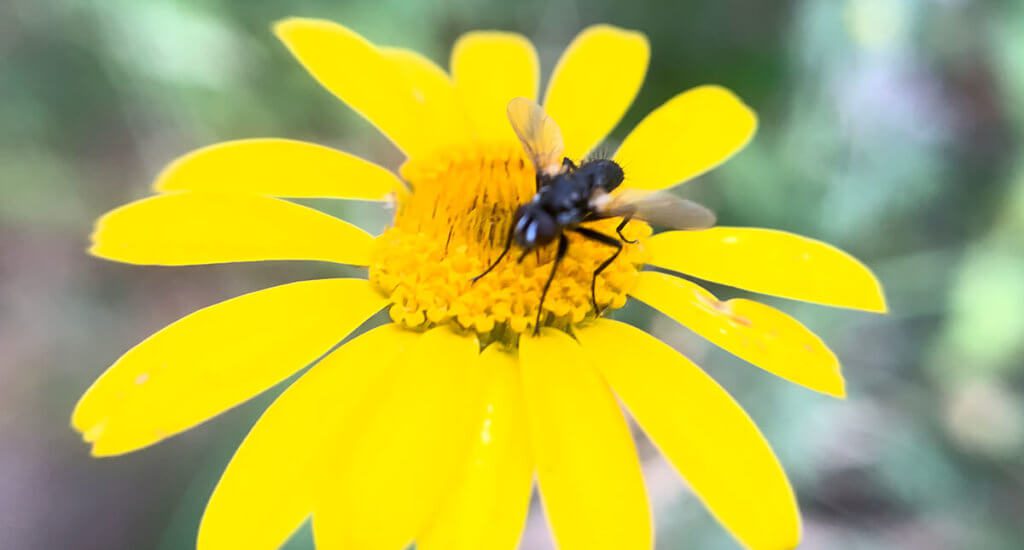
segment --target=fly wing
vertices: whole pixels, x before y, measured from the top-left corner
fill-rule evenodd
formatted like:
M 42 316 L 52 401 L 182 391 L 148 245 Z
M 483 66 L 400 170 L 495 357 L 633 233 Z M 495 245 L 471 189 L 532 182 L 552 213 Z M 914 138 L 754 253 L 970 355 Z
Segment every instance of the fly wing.
M 601 195 L 594 200 L 592 205 L 597 212 L 610 217 L 630 215 L 635 218 L 644 220 L 656 226 L 668 229 L 683 230 L 705 229 L 714 226 L 717 217 L 711 210 L 695 202 L 677 197 L 669 193 L 653 191 L 624 190 L 613 195 Z
M 507 107 L 507 115 L 514 131 L 519 138 L 528 154 L 532 160 L 538 173 L 553 176 L 560 174 L 563 170 L 564 144 L 561 132 L 558 126 L 543 110 L 540 106 L 533 101 L 522 97 L 518 97 L 511 100 Z

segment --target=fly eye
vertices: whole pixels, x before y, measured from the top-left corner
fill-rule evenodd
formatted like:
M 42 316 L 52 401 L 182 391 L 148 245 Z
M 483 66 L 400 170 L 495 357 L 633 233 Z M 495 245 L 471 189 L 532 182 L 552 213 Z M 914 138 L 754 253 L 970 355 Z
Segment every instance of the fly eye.
M 535 220 L 534 226 L 536 229 L 538 238 L 541 240 L 546 242 L 551 240 L 559 231 L 556 221 L 550 216 L 538 216 Z

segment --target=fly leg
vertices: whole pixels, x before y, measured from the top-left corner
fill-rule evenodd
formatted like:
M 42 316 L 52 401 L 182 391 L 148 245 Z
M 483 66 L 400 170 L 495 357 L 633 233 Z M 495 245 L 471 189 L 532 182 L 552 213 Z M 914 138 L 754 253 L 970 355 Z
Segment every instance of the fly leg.
M 472 284 L 475 284 L 479 280 L 489 273 L 500 263 L 510 250 L 513 241 L 514 233 L 514 226 L 509 231 L 503 250 L 497 259 L 483 272 L 472 279 Z
M 627 206 L 620 209 L 618 214 L 611 215 L 600 213 L 592 213 L 582 222 L 585 223 L 621 216 L 621 221 L 616 228 L 616 233 L 623 242 L 630 244 L 635 244 L 640 241 L 626 238 L 622 231 L 626 226 L 634 217 L 636 213 L 635 207 Z
M 596 313 L 600 314 L 596 300 L 596 279 L 618 256 L 622 252 L 623 246 L 622 242 L 612 237 L 591 229 L 583 227 L 576 227 L 571 230 L 590 240 L 616 248 L 615 252 L 598 266 L 593 273 L 591 285 L 591 292 L 592 304 Z
M 534 335 L 539 334 L 541 317 L 543 312 L 542 308 L 547 294 L 555 276 L 557 270 L 560 264 L 566 255 L 569 243 L 567 238 L 563 232 L 559 237 L 557 252 L 549 275 L 543 288 L 534 327 Z
M 636 244 L 639 240 L 633 240 L 626 238 L 622 231 L 633 217 L 634 213 L 633 211 L 630 211 L 623 216 L 621 221 L 616 228 L 616 232 L 620 239 L 624 242 L 630 244 Z

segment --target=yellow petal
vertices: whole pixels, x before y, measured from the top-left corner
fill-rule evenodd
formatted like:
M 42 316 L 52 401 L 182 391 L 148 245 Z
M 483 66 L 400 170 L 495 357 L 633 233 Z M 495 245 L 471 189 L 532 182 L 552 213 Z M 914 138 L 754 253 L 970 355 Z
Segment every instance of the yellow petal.
M 612 131 L 632 103 L 643 82 L 649 59 L 649 44 L 642 33 L 620 29 L 609 25 L 594 25 L 581 32 L 572 42 L 556 66 L 545 94 L 544 109 L 561 127 L 565 143 L 565 156 L 574 159 L 582 159 Z
M 484 392 L 484 418 L 480 425 L 461 480 L 451 490 L 427 531 L 416 543 L 419 550 L 516 550 L 529 508 L 533 472 L 518 363 L 513 356 L 500 350 L 499 346 L 490 346 L 481 355 L 479 367 L 487 380 Z
M 782 231 L 753 228 L 719 227 L 701 231 L 675 231 L 658 234 L 647 241 L 651 256 L 650 264 L 687 274 L 698 278 L 755 292 L 832 306 L 879 312 L 885 312 L 887 308 L 881 285 L 868 268 L 847 253 L 822 242 Z
M 246 139 L 221 143 L 202 148 L 182 156 L 169 165 L 158 177 L 153 186 L 156 191 L 162 192 L 187 190 L 258 194 L 282 197 L 384 200 L 389 194 L 400 191 L 403 186 L 399 179 L 388 170 L 353 155 L 316 144 L 284 139 L 265 138 L 261 139 Z
M 679 94 L 646 116 L 626 138 L 613 159 L 623 166 L 626 178 L 623 185 L 631 188 L 655 190 L 671 187 L 705 173 L 722 163 L 745 146 L 755 133 L 757 122 L 755 113 L 730 91 L 718 86 L 701 86 Z
M 316 19 L 288 18 L 277 23 L 274 28 L 275 33 L 297 59 L 320 84 L 373 124 L 407 155 L 411 156 L 430 149 L 433 128 L 424 126 L 419 106 L 411 84 L 401 69 L 385 57 L 378 48 L 361 36 L 346 27 L 330 21 Z
M 484 142 L 503 142 L 518 143 L 507 117 L 506 111 L 509 101 L 515 97 L 536 98 L 539 79 L 539 64 L 536 52 L 529 40 L 519 34 L 491 31 L 478 31 L 468 33 L 460 37 L 453 48 L 451 63 L 451 70 L 458 97 L 478 138 Z
M 697 366 L 668 346 L 640 330 L 628 325 L 608 320 L 601 320 L 578 332 L 579 341 L 638 423 L 721 524 L 747 548 L 771 550 L 796 548 L 801 536 L 801 524 L 795 497 L 783 470 L 766 441 L 750 418 L 730 396 Z
M 366 425 L 357 439 L 341 439 L 324 455 L 330 458 L 318 487 L 313 519 L 314 537 L 319 548 L 402 549 L 422 531 L 463 465 L 482 415 L 481 398 L 483 387 L 478 366 L 478 344 L 475 337 L 457 335 L 444 326 L 426 333 L 413 344 L 403 358 L 390 388 L 376 395 L 372 401 L 373 413 L 365 413 Z
M 563 332 L 547 329 L 538 337 L 520 339 L 521 361 L 533 452 L 537 463 L 539 488 L 547 517 L 560 550 L 641 549 L 652 547 L 651 517 L 638 459 L 627 424 L 619 407 L 603 379 L 588 363 L 589 359 L 577 343 Z
M 636 286 L 629 294 L 648 304 L 717 345 L 743 359 L 778 376 L 816 391 L 839 397 L 845 396 L 845 389 L 838 359 L 821 340 L 798 321 L 776 309 L 750 300 L 734 299 L 722 302 L 700 286 L 683 279 L 660 273 L 647 271 L 641 272 Z
M 463 145 L 472 140 L 472 134 L 461 105 L 457 99 L 454 84 L 448 74 L 434 62 L 414 51 L 401 48 L 382 47 L 380 50 L 384 56 L 396 65 L 412 86 L 413 96 L 421 111 L 423 128 L 430 128 L 433 147 L 440 149 L 454 145 Z
M 399 354 L 415 340 L 416 334 L 391 324 L 376 328 L 346 344 L 326 357 L 285 391 L 264 413 L 239 447 L 216 487 L 206 507 L 200 527 L 197 546 L 201 550 L 212 550 L 228 548 L 273 549 L 280 547 L 313 510 L 309 473 L 316 456 L 328 442 L 342 436 L 355 408 L 382 378 L 387 379 Z
M 121 454 L 148 446 L 200 423 L 260 393 L 310 363 L 387 304 L 385 300 L 363 279 L 324 279 L 289 284 L 254 292 L 199 310 L 162 329 L 124 354 L 92 386 L 78 402 L 71 423 L 93 447 L 91 452 L 98 456 Z
M 154 265 L 188 265 L 269 260 L 316 260 L 366 266 L 373 238 L 364 231 L 346 222 L 315 210 L 286 201 L 255 195 L 182 192 L 143 199 L 110 211 L 98 221 L 92 236 L 91 254 L 106 259 L 135 264 Z

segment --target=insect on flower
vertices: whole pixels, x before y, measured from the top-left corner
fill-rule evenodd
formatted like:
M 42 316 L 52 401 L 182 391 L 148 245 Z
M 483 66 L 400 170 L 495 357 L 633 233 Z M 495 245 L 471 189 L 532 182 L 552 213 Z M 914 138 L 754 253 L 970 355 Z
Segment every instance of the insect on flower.
M 544 301 L 561 263 L 568 251 L 569 243 L 564 231 L 570 231 L 615 250 L 593 270 L 590 287 L 591 302 L 596 314 L 601 314 L 596 297 L 596 283 L 598 276 L 622 253 L 623 243 L 637 243 L 621 233 L 633 217 L 664 227 L 680 230 L 709 228 L 715 223 L 715 215 L 703 206 L 667 193 L 637 192 L 612 194 L 624 180 L 623 168 L 612 159 L 593 159 L 584 161 L 578 166 L 564 154 L 564 141 L 559 127 L 536 103 L 526 98 L 519 97 L 510 101 L 507 112 L 511 125 L 533 163 L 536 173 L 536 193 L 530 201 L 517 209 L 501 255 L 483 272 L 474 278 L 474 283 L 491 272 L 505 257 L 514 243 L 521 248 L 520 263 L 531 251 L 558 240 L 557 251 L 540 297 L 534 331 L 539 332 Z M 621 216 L 621 221 L 616 228 L 616 238 L 584 225 L 597 221 Z
M 267 408 L 235 453 L 212 493 L 197 532 L 197 549 L 278 548 L 308 519 L 317 547 L 441 550 L 517 549 L 536 492 L 559 550 L 653 549 L 654 522 L 628 417 L 634 420 L 720 524 L 746 549 L 796 548 L 802 527 L 796 496 L 767 439 L 733 398 L 694 362 L 641 328 L 603 316 L 636 300 L 758 368 L 822 394 L 841 397 L 846 391 L 838 357 L 811 330 L 779 309 L 745 298 L 720 298 L 676 273 L 761 294 L 868 311 L 887 310 L 881 286 L 868 267 L 831 245 L 782 230 L 715 226 L 710 210 L 662 192 L 711 170 L 741 150 L 755 134 L 758 116 L 740 97 L 722 86 L 703 85 L 678 93 L 641 119 L 610 158 L 593 160 L 590 152 L 617 126 L 642 85 L 650 53 L 643 33 L 602 24 L 584 30 L 568 45 L 542 94 L 538 56 L 529 39 L 512 33 L 473 30 L 455 41 L 448 70 L 412 50 L 375 44 L 345 26 L 320 19 L 288 18 L 273 27 L 283 44 L 318 82 L 378 128 L 406 157 L 399 167 L 387 167 L 320 144 L 279 138 L 245 139 L 214 144 L 183 155 L 157 175 L 152 196 L 116 208 L 97 221 L 90 254 L 129 264 L 172 266 L 265 261 L 316 261 L 367 268 L 366 277 L 329 277 L 283 284 L 209 305 L 166 326 L 127 351 L 83 394 L 70 419 L 96 456 L 122 455 L 152 445 L 204 423 L 309 367 Z M 394 201 L 390 224 L 378 235 L 296 201 L 307 199 Z

